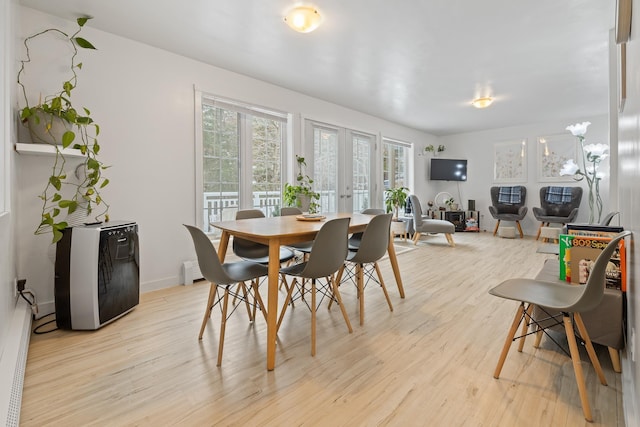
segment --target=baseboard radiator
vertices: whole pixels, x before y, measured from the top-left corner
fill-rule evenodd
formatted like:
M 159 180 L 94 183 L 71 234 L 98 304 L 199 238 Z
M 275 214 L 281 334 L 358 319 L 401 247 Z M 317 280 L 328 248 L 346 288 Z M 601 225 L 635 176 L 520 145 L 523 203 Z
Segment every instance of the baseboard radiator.
M 4 348 L 0 360 L 0 425 L 12 426 L 18 426 L 20 413 L 23 387 L 31 327 L 31 308 L 22 300 L 18 299 L 8 331 Z
M 185 261 L 182 266 L 182 270 L 183 284 L 186 285 L 192 285 L 195 281 L 203 279 L 203 276 L 200 270 L 199 265 L 197 261 Z

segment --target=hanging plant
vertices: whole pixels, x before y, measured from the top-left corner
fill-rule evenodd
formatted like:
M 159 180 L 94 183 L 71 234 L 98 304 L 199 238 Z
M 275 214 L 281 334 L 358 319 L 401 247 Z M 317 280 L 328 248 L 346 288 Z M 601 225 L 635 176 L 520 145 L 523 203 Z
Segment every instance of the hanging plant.
M 97 138 L 100 131 L 99 125 L 92 119 L 90 111 L 84 107 L 79 110 L 74 107 L 71 100 L 71 95 L 77 84 L 77 70 L 81 70 L 82 63 L 76 62 L 79 48 L 92 50 L 96 49 L 90 42 L 78 35 L 90 17 L 77 18 L 78 29 L 70 35 L 56 28 L 49 28 L 26 38 L 24 42 L 27 58 L 21 61 L 21 66 L 17 76 L 17 82 L 21 89 L 25 105 L 20 111 L 20 119 L 29 129 L 33 143 L 47 143 L 55 147 L 55 155 L 51 173 L 39 198 L 43 201 L 41 221 L 35 232 L 36 235 L 51 232 L 54 243 L 62 238 L 62 232 L 68 225 L 66 221 L 59 219 L 62 213 L 69 215 L 80 209 L 86 210 L 87 217 L 92 215 L 96 222 L 109 220 L 108 212 L 109 206 L 102 198 L 100 192 L 110 181 L 101 174 L 107 167 L 97 158 L 100 148 Z M 22 80 L 26 65 L 31 62 L 30 42 L 43 36 L 56 34 L 69 44 L 72 52 L 69 64 L 70 78 L 62 82 L 60 91 L 41 100 L 34 106 L 29 105 L 26 88 Z M 77 149 L 82 155 L 82 162 L 76 169 L 75 180 L 66 167 L 66 160 L 63 150 L 67 148 Z

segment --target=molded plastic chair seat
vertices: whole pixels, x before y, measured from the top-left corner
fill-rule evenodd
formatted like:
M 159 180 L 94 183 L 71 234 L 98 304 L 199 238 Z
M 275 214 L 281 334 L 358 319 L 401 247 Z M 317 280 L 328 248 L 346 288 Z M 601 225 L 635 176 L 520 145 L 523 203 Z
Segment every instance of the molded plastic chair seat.
M 538 329 L 546 333 L 545 329 L 559 324 L 564 324 L 584 415 L 587 422 L 592 420 L 579 353 L 574 332 L 574 323 L 583 339 L 590 359 L 602 384 L 607 384 L 601 367 L 580 313 L 590 311 L 599 305 L 604 296 L 606 267 L 620 240 L 632 233 L 625 231 L 613 238 L 597 257 L 585 285 L 575 285 L 524 278 L 510 279 L 503 282 L 489 291 L 491 295 L 520 302 L 516 315 L 505 340 L 504 346 L 494 373 L 494 378 L 498 378 L 512 342 L 516 339 L 522 339 L 518 351 L 522 351 L 529 324 L 534 323 Z M 562 323 L 558 321 L 551 323 L 544 321 L 544 325 L 533 318 L 532 313 L 535 306 L 544 309 L 551 309 L 561 312 Z M 516 331 L 522 322 L 521 336 L 515 337 Z
M 228 300 L 229 294 L 245 302 L 251 322 L 255 320 L 256 306 L 259 306 L 266 320 L 266 310 L 258 290 L 259 283 L 257 279 L 268 274 L 268 267 L 249 261 L 243 261 L 221 264 L 217 253 L 212 243 L 204 232 L 195 226 L 184 225 L 191 235 L 196 251 L 199 266 L 204 278 L 210 282 L 209 296 L 198 339 L 201 340 L 208 320 L 210 318 L 212 309 L 222 301 L 221 313 L 222 317 L 218 351 L 217 366 L 221 366 L 225 333 L 226 320 L 235 309 L 228 315 Z M 224 293 L 221 298 L 218 294 L 218 287 L 224 288 Z M 231 288 L 234 284 L 239 284 L 238 291 L 234 292 Z M 253 285 L 247 290 L 245 281 L 251 281 Z M 253 293 L 254 302 L 248 297 Z M 253 305 L 253 314 L 250 309 L 250 304 Z

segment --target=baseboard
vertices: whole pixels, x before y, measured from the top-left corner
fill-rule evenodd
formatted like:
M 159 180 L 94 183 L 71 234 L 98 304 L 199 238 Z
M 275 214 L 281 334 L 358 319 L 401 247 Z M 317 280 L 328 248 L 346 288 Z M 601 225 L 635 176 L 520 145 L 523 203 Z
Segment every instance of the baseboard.
M 0 425 L 13 426 L 18 426 L 21 404 L 23 386 L 31 328 L 32 324 L 31 317 L 32 312 L 30 306 L 18 298 L 11 321 L 4 349 L 0 359 Z
M 633 363 L 628 356 L 627 351 L 623 351 L 621 356 L 622 374 L 622 386 L 623 410 L 626 426 L 640 426 L 640 413 L 639 402 L 640 396 L 635 395 Z

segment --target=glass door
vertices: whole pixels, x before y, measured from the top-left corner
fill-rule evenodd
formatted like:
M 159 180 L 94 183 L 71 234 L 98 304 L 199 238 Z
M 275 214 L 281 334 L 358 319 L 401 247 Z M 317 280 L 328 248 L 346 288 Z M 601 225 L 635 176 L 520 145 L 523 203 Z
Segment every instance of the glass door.
M 311 121 L 307 121 L 306 141 L 309 152 L 313 151 L 313 160 L 307 164 L 313 165 L 310 171 L 314 180 L 314 189 L 321 194 L 320 202 L 321 212 L 329 213 L 338 212 L 356 212 L 371 207 L 371 202 L 374 198 L 375 187 L 373 184 L 375 136 Z

